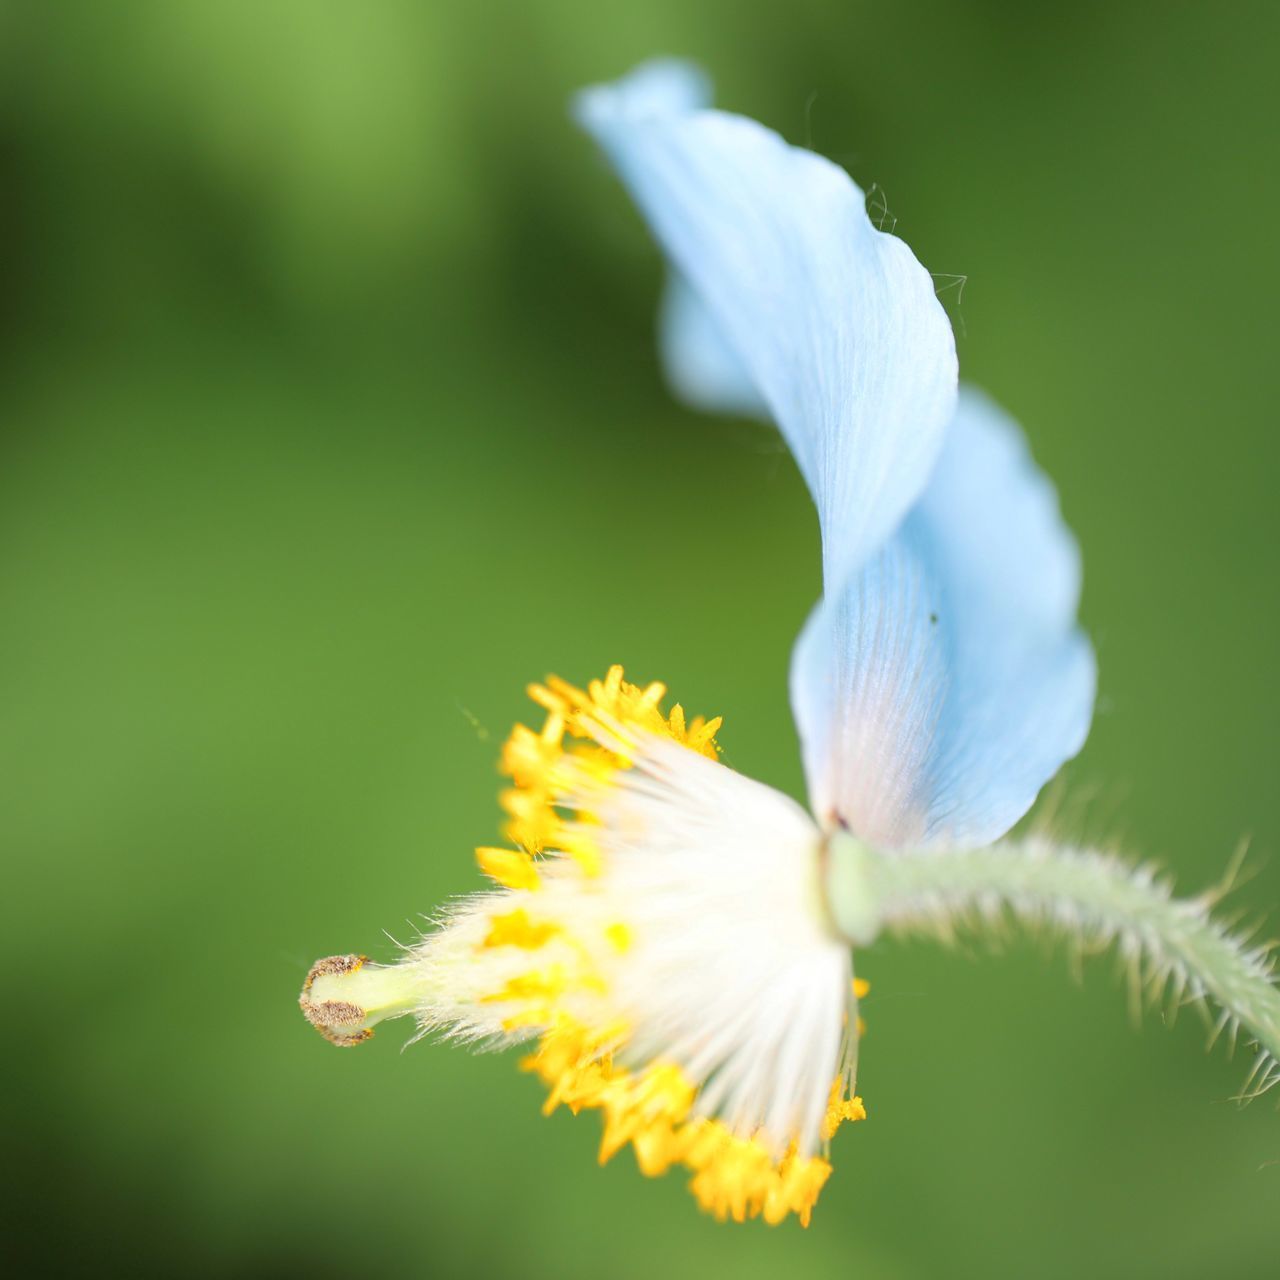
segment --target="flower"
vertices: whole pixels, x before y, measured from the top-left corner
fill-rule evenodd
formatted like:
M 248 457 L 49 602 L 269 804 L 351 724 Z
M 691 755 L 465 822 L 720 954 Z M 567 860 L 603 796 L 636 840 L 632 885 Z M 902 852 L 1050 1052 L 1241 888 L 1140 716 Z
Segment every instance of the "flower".
M 721 1217 L 807 1220 L 831 1169 L 826 1147 L 841 1122 L 866 1116 L 853 1085 L 860 1028 L 849 940 L 864 941 L 845 908 L 833 913 L 826 867 L 833 847 L 928 850 L 989 845 L 1005 833 L 1087 735 L 1094 694 L 1093 653 L 1076 625 L 1080 559 L 1049 484 L 1033 466 L 1016 426 L 979 392 L 958 390 L 954 341 L 929 276 L 902 242 L 871 225 L 862 193 L 842 170 L 748 120 L 709 109 L 704 79 L 687 65 L 660 61 L 579 97 L 576 113 L 621 176 L 671 262 L 661 347 L 672 388 L 697 407 L 758 414 L 778 424 L 813 494 L 822 530 L 824 593 L 795 646 L 790 684 L 813 813 L 718 761 L 719 720 L 687 719 L 679 704 L 663 711 L 663 685 L 631 686 L 617 666 L 583 690 L 556 679 L 530 689 L 546 718 L 538 730 L 517 726 L 503 750 L 509 847 L 478 849 L 479 866 L 497 885 L 451 906 L 398 966 L 374 966 L 358 956 L 333 957 L 314 968 L 300 998 L 305 1015 L 336 1044 L 358 1044 L 382 1018 L 412 1012 L 422 1031 L 480 1043 L 530 1042 L 523 1065 L 548 1087 L 547 1106 L 601 1112 L 603 1161 L 628 1144 L 647 1175 L 685 1166 L 700 1205 Z
M 538 1041 L 522 1064 L 548 1086 L 546 1109 L 600 1110 L 604 1120 L 602 1162 L 629 1143 L 646 1175 L 685 1165 L 701 1205 L 721 1216 L 807 1217 L 831 1167 L 818 1153 L 843 1120 L 863 1118 L 862 1101 L 852 1094 L 857 1023 L 850 951 L 829 925 L 819 883 L 820 831 L 796 802 L 721 765 L 715 737 L 720 720 L 687 719 L 680 705 L 663 714 L 664 686 L 633 687 L 616 666 L 584 691 L 556 679 L 530 690 L 546 717 L 539 732 L 517 725 L 503 751 L 503 768 L 514 784 L 503 796 L 512 848 L 480 848 L 478 864 L 500 887 L 455 904 L 398 970 L 365 964 L 361 957 L 333 957 L 314 968 L 301 999 L 308 1018 L 335 1044 L 358 1044 L 385 1015 L 413 1011 L 421 1028 L 471 1042 Z

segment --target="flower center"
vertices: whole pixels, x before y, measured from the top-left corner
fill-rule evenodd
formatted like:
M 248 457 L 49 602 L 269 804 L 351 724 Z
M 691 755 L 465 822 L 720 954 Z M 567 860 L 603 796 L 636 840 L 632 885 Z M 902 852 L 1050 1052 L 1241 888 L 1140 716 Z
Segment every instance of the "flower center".
M 627 952 L 646 941 L 646 923 L 627 918 L 627 896 L 608 893 L 611 847 L 645 840 L 648 831 L 627 832 L 610 803 L 637 763 L 652 758 L 655 743 L 670 744 L 715 762 L 720 719 L 687 718 L 679 704 L 663 714 L 664 685 L 640 687 L 625 683 L 620 666 L 583 691 L 555 678 L 529 692 L 547 714 L 540 732 L 517 725 L 503 751 L 503 768 L 514 784 L 502 797 L 512 848 L 476 850 L 480 869 L 518 896 L 521 905 L 491 916 L 481 947 L 519 958 L 500 984 L 480 998 L 501 1010 L 504 1031 L 538 1035 L 538 1047 L 522 1061 L 549 1089 L 544 1111 L 595 1109 L 604 1116 L 601 1163 L 630 1143 L 642 1172 L 653 1177 L 678 1164 L 693 1172 L 691 1187 L 701 1206 L 720 1218 L 780 1220 L 794 1212 L 805 1225 L 832 1166 L 820 1155 L 803 1153 L 795 1134 L 783 1148 L 763 1132 L 746 1132 L 699 1109 L 701 1087 L 697 1076 L 673 1056 L 636 1049 L 636 1031 L 617 992 L 626 985 Z M 820 1137 L 828 1142 L 842 1121 L 865 1118 L 861 1098 L 850 1097 L 851 1073 L 844 1070 L 831 1082 Z M 573 910 L 562 910 L 571 883 Z M 725 878 L 740 869 L 724 866 Z

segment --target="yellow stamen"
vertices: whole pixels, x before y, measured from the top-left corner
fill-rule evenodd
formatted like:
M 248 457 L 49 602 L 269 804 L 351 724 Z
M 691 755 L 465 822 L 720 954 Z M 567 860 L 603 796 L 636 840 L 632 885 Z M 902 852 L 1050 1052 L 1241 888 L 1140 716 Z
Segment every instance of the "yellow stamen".
M 864 979 L 855 977 L 852 983 L 852 989 L 855 999 L 860 1001 L 868 995 L 872 985 Z M 857 1019 L 857 1033 L 860 1039 L 865 1034 L 866 1026 L 864 1020 L 860 1015 Z
M 522 1061 L 521 1068 L 537 1073 L 549 1089 L 545 1113 L 564 1103 L 575 1113 L 587 1108 L 603 1111 L 605 1125 L 599 1156 L 602 1164 L 628 1143 L 633 1146 L 641 1172 L 653 1177 L 680 1163 L 694 1174 L 690 1186 L 701 1207 L 719 1218 L 739 1221 L 759 1217 L 776 1224 L 793 1212 L 807 1226 L 815 1201 L 832 1168 L 822 1157 L 800 1157 L 793 1148 L 778 1161 L 760 1140 L 738 1138 L 722 1122 L 692 1116 L 696 1089 L 673 1063 L 654 1063 L 636 1074 L 616 1063 L 608 1046 L 622 1035 L 616 1028 L 606 1039 L 593 1035 L 563 1014 L 543 1037 L 537 1050 Z M 866 1118 L 860 1099 L 844 1100 L 840 1080 L 834 1082 L 825 1139 L 842 1120 Z
M 617 922 L 605 927 L 605 937 L 618 953 L 626 953 L 632 945 L 632 937 L 630 928 L 623 922 Z
M 832 1084 L 827 1111 L 823 1121 L 821 1134 L 824 1142 L 829 1142 L 844 1121 L 858 1121 L 866 1119 L 866 1109 L 860 1096 L 845 1098 L 843 1079 L 838 1077 Z
M 535 970 L 510 978 L 503 988 L 482 998 L 482 1003 L 506 1003 L 536 1000 L 549 1001 L 563 995 L 566 985 L 566 976 L 562 967 L 558 965 L 553 965 L 544 970 Z
M 561 807 L 568 794 L 581 792 L 585 782 L 605 786 L 618 770 L 630 767 L 637 731 L 662 737 L 715 760 L 719 752 L 714 738 L 722 719 L 687 721 L 682 707 L 676 705 L 668 716 L 660 710 L 666 687 L 656 681 L 643 689 L 625 682 L 621 666 L 613 666 L 603 681 L 592 681 L 585 692 L 554 676 L 544 685 L 530 685 L 530 697 L 548 713 L 541 732 L 517 724 L 504 747 L 501 767 L 514 784 L 500 798 L 509 819 L 504 832 L 526 854 L 568 854 L 589 877 L 601 872 L 599 851 L 589 829 L 598 821 L 594 814 L 578 810 L 569 821 Z M 478 851 L 482 869 L 509 887 L 533 887 L 525 881 L 536 874 L 531 863 L 503 861 L 500 850 Z
M 532 858 L 522 850 L 481 847 L 476 850 L 477 863 L 482 871 L 507 888 L 531 890 L 539 887 L 540 880 Z
M 507 945 L 529 950 L 540 948 L 551 938 L 561 932 L 560 926 L 553 923 L 534 923 L 524 909 L 517 909 L 509 913 L 491 917 L 490 930 L 482 945 L 488 949 Z

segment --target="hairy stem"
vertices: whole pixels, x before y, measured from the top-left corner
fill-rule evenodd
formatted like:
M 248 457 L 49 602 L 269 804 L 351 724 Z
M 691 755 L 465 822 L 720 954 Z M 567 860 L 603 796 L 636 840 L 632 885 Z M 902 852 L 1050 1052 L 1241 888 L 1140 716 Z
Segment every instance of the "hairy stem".
M 1090 945 L 1114 943 L 1152 994 L 1216 1003 L 1220 1011 L 1216 1030 L 1243 1031 L 1258 1042 L 1260 1056 L 1251 1079 L 1256 1092 L 1280 1081 L 1280 994 L 1268 948 L 1253 946 L 1210 915 L 1215 896 L 1175 899 L 1168 883 L 1147 867 L 1134 867 L 1098 852 L 1054 845 L 1044 840 L 1004 842 L 979 850 L 944 849 L 877 854 L 841 831 L 829 838 L 826 880 L 829 906 L 837 926 L 855 944 L 866 944 L 883 929 L 949 938 L 958 927 L 982 931 L 1010 917 L 1035 928 L 1050 928 Z

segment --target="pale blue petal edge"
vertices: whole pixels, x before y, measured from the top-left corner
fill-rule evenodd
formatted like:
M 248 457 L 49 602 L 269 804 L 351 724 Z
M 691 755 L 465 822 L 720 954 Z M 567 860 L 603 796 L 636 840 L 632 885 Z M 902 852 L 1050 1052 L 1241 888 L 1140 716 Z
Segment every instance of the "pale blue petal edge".
M 688 406 L 700 411 L 772 422 L 770 411 L 738 356 L 720 332 L 696 294 L 676 269 L 670 269 L 659 312 L 658 343 L 665 377 L 673 395 Z
M 732 353 L 782 432 L 815 499 L 823 533 L 824 576 L 828 582 L 840 581 L 887 540 L 925 486 L 956 403 L 956 358 L 950 325 L 934 294 L 931 278 L 902 241 L 876 230 L 866 213 L 863 194 L 842 169 L 745 118 L 703 108 L 707 81 L 685 64 L 666 61 L 643 66 L 615 84 L 585 90 L 575 101 L 575 116 L 603 147 L 681 278 L 701 302 L 724 349 Z
M 921 843 L 984 844 L 1004 834 L 1028 809 L 1042 787 L 1084 744 L 1092 714 L 1097 674 L 1091 645 L 1074 624 L 1080 586 L 1079 550 L 1061 518 L 1055 489 L 1034 465 L 1017 425 L 982 394 L 965 388 L 930 485 L 893 540 L 819 604 L 800 635 L 792 660 L 792 698 L 814 810 L 821 819 L 843 821 L 858 836 L 886 848 Z

